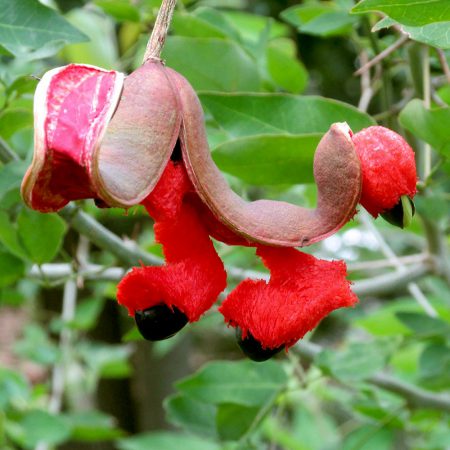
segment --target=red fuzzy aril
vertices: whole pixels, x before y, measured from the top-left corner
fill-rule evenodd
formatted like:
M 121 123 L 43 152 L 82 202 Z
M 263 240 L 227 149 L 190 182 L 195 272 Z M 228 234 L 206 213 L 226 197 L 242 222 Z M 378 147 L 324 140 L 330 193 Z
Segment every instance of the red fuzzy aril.
M 387 128 L 380 126 L 371 126 L 353 135 L 352 139 L 361 162 L 362 174 L 362 190 L 360 202 L 369 213 L 375 217 L 390 210 L 396 206 L 404 194 L 412 199 L 417 192 L 416 187 L 417 178 L 414 152 L 402 136 Z
M 326 316 L 337 308 L 353 306 L 358 302 L 356 295 L 351 291 L 349 282 L 346 278 L 346 264 L 342 261 L 325 261 L 291 248 L 281 248 L 258 246 L 257 253 L 271 273 L 269 282 L 262 280 L 246 280 L 240 283 L 225 300 L 219 309 L 225 319 L 231 326 L 240 328 L 244 340 L 249 335 L 261 344 L 262 349 L 275 349 L 281 346 L 290 347 L 316 326 Z
M 130 315 L 134 316 L 136 311 L 144 311 L 157 305 L 164 304 L 171 308 L 175 307 L 185 315 L 190 322 L 197 321 L 204 312 L 209 309 L 226 286 L 226 273 L 222 262 L 216 252 L 207 230 L 194 206 L 189 203 L 186 195 L 193 192 L 193 188 L 187 176 L 184 166 L 170 161 L 156 187 L 143 203 L 149 213 L 155 220 L 154 228 L 156 241 L 162 244 L 166 261 L 165 265 L 160 267 L 146 266 L 135 268 L 121 280 L 118 286 L 117 296 L 119 303 L 127 308 Z

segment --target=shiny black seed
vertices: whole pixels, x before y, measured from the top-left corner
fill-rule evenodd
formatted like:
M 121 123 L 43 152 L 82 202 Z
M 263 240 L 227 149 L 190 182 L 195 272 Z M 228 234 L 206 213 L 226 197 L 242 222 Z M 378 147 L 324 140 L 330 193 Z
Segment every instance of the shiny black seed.
M 159 304 L 141 311 L 135 311 L 135 320 L 138 328 L 142 336 L 146 339 L 152 341 L 158 341 L 167 339 L 173 336 L 187 324 L 188 320 L 185 314 L 175 307 L 171 308 L 164 304 Z
M 100 198 L 96 198 L 95 197 L 94 202 L 97 208 L 103 208 L 101 209 L 110 208 L 110 206 L 105 202 L 101 199 Z
M 238 344 L 241 349 L 245 355 L 254 361 L 259 362 L 265 361 L 269 359 L 273 356 L 281 351 L 284 347 L 284 345 L 273 349 L 263 348 L 260 342 L 253 337 L 250 333 L 247 333 L 246 339 L 242 339 L 242 331 L 238 326 L 236 329 L 236 336 Z
M 171 157 L 170 159 L 174 162 L 181 162 L 182 160 L 182 153 L 180 140 L 177 140 L 176 144 L 172 152 Z
M 415 207 L 413 202 L 408 196 L 403 196 L 399 201 L 392 209 L 381 214 L 384 219 L 391 224 L 398 227 L 403 228 L 407 227 L 410 223 L 415 213 Z

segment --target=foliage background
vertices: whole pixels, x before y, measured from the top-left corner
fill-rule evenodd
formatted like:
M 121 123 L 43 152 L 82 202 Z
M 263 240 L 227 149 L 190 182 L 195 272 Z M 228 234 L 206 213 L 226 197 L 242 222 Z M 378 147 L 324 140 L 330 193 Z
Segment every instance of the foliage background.
M 204 107 L 209 140 L 216 163 L 225 172 L 234 190 L 247 199 L 276 198 L 314 206 L 315 196 L 311 168 L 315 145 L 333 121 L 348 121 L 354 132 L 377 121 L 403 134 L 416 150 L 420 178 L 416 217 L 409 230 L 400 231 L 379 219 L 375 222 L 363 212 L 335 236 L 306 250 L 320 257 L 346 259 L 360 302 L 357 308 L 335 312 L 287 354 L 261 365 L 243 360 L 232 333 L 215 310 L 171 340 L 153 344 L 140 340 L 131 320 L 115 303 L 115 285 L 126 269 L 140 260 L 159 264 L 162 250 L 154 244 L 151 220 L 137 207 L 126 216 L 121 210 L 97 210 L 89 201 L 70 206 L 57 215 L 42 215 L 24 208 L 19 193 L 21 178 L 32 157 L 32 99 L 37 80 L 46 70 L 71 62 L 88 63 L 128 72 L 139 66 L 160 0 L 0 0 L 0 361 L 0 448 L 5 449 L 217 450 L 222 449 L 445 449 L 450 441 L 449 418 L 450 261 L 448 257 L 450 124 L 449 13 L 447 2 L 362 0 L 356 7 L 351 0 L 318 1 L 220 0 L 180 1 L 163 55 L 167 64 L 185 75 L 198 91 Z M 228 268 L 230 289 L 247 275 L 265 276 L 253 250 L 216 244 Z M 358 77 L 353 72 L 381 53 L 378 63 Z

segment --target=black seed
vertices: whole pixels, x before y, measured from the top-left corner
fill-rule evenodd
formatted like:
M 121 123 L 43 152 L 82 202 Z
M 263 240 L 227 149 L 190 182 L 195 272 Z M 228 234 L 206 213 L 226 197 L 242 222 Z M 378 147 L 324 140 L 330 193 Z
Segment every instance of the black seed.
M 177 140 L 176 144 L 172 152 L 171 157 L 170 159 L 174 162 L 181 162 L 182 160 L 182 154 L 181 145 L 179 140 Z
M 111 207 L 105 202 L 101 199 L 100 198 L 96 198 L 95 197 L 94 202 L 96 206 L 97 207 L 102 209 L 109 208 Z
M 415 213 L 415 207 L 413 202 L 410 198 L 405 196 L 402 202 L 402 197 L 397 204 L 390 210 L 383 213 L 381 215 L 386 221 L 395 226 L 402 228 L 408 226 L 411 220 Z M 411 210 L 408 217 L 406 216 L 407 212 L 404 207 L 405 207 L 404 202 L 409 202 Z
M 141 310 L 135 312 L 135 321 L 142 336 L 146 339 L 152 341 L 158 341 L 167 339 L 173 336 L 187 324 L 188 320 L 185 314 L 175 307 L 170 308 L 165 304 L 159 304 L 149 308 L 141 311 Z
M 254 361 L 259 362 L 265 361 L 269 359 L 273 356 L 281 351 L 284 347 L 284 345 L 273 349 L 266 348 L 262 348 L 261 342 L 257 341 L 248 331 L 246 338 L 242 340 L 242 331 L 238 326 L 236 329 L 236 336 L 238 344 L 244 354 Z

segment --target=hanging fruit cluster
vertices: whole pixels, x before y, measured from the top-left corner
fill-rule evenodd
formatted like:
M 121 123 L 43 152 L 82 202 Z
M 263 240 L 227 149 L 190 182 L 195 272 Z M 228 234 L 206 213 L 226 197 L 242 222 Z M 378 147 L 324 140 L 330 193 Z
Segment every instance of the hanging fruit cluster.
M 333 124 L 317 146 L 314 162 L 314 175 L 318 192 L 317 208 L 308 209 L 283 202 L 264 200 L 246 202 L 232 191 L 211 158 L 207 142 L 201 105 L 192 87 L 182 76 L 156 60 L 150 60 L 126 78 L 119 73 L 84 65 L 71 65 L 49 71 L 42 79 L 35 94 L 35 155 L 22 183 L 22 196 L 29 207 L 44 212 L 57 211 L 73 200 L 93 198 L 98 205 L 128 208 L 141 203 L 153 219 L 156 239 L 163 247 L 166 263 L 160 267 L 134 267 L 118 285 L 117 299 L 135 319 L 141 334 L 149 340 L 160 340 L 172 336 L 188 322 L 197 321 L 215 302 L 226 286 L 226 271 L 212 243 L 211 237 L 227 244 L 256 247 L 256 253 L 270 271 L 270 280 L 244 280 L 224 300 L 219 309 L 227 323 L 236 328 L 239 345 L 250 358 L 261 361 L 294 344 L 336 308 L 353 306 L 357 300 L 346 277 L 346 267 L 343 261 L 323 261 L 295 249 L 323 240 L 337 231 L 354 216 L 359 201 L 375 218 L 379 213 L 401 227 L 407 225 L 412 213 L 412 199 L 416 192 L 416 172 L 413 152 L 401 136 L 383 127 L 370 127 L 354 135 L 345 123 Z

